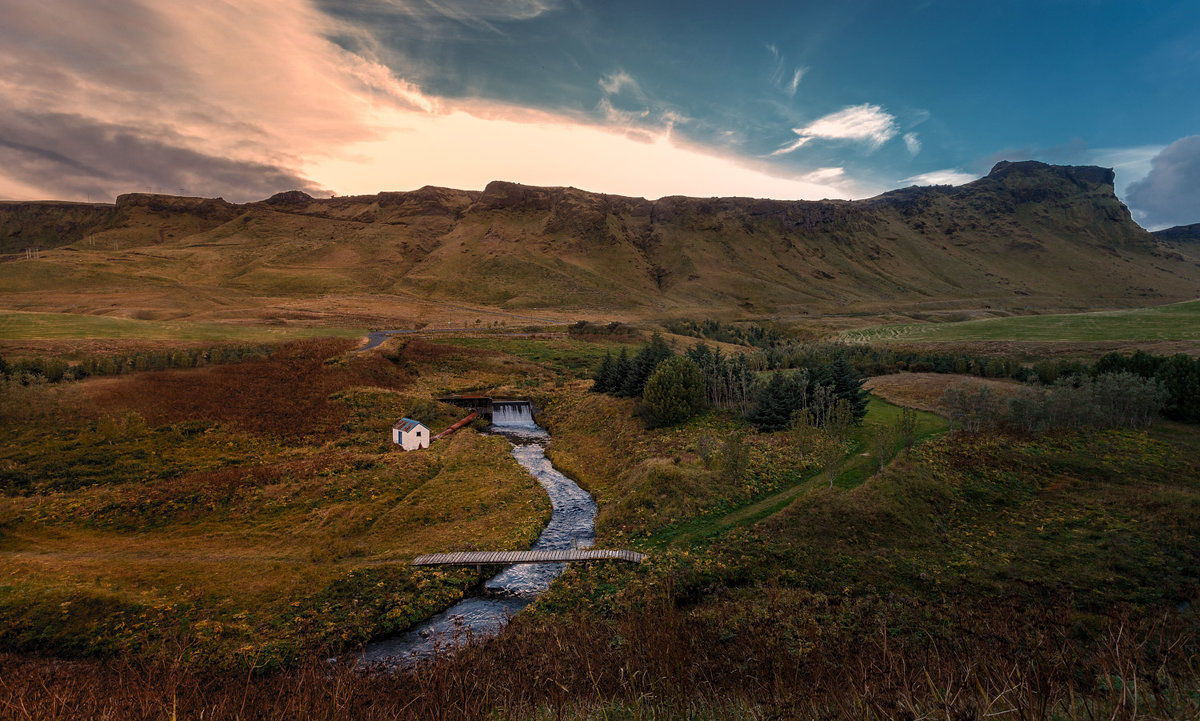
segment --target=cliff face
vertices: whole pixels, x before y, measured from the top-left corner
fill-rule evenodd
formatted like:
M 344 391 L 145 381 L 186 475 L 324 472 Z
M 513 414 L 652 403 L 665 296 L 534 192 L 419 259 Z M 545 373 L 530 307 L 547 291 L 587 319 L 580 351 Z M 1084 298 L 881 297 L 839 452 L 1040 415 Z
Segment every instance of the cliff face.
M 26 248 L 48 249 L 76 242 L 83 239 L 90 230 L 107 224 L 116 211 L 115 205 L 56 202 L 2 202 L 0 206 L 0 253 L 21 253 Z
M 505 306 L 643 307 L 668 312 L 702 309 L 767 313 L 860 306 L 971 301 L 1057 306 L 1083 300 L 1132 305 L 1200 296 L 1200 278 L 1193 263 L 1135 224 L 1113 192 L 1113 171 L 1104 168 L 1001 162 L 985 177 L 962 186 L 910 187 L 860 201 L 779 201 L 758 199 L 665 197 L 656 201 L 586 192 L 572 188 L 543 188 L 496 181 L 480 192 L 427 187 L 412 192 L 318 199 L 294 190 L 239 207 L 219 200 L 123 195 L 115 206 L 0 204 L 0 229 L 19 229 L 14 238 L 43 237 L 68 245 L 90 234 L 126 248 L 153 243 L 163 246 L 159 260 L 186 246 L 189 266 L 215 285 L 232 285 L 242 290 L 302 293 L 415 291 L 432 296 Z

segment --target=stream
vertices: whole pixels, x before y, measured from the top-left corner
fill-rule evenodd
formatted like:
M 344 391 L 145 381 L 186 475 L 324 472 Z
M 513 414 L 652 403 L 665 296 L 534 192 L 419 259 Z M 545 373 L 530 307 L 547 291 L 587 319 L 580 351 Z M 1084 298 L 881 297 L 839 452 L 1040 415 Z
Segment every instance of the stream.
M 486 595 L 467 598 L 396 637 L 374 641 L 366 646 L 360 659 L 362 664 L 408 665 L 434 657 L 469 641 L 496 635 L 511 618 L 547 589 L 565 569 L 565 564 L 519 564 L 507 567 L 484 583 Z M 550 435 L 533 421 L 528 405 L 506 404 L 495 408 L 491 432 L 505 436 L 511 444 L 513 457 L 534 476 L 551 498 L 552 518 L 530 549 L 535 550 L 561 550 L 590 547 L 594 541 L 595 502 L 589 494 L 553 467 L 543 453 Z

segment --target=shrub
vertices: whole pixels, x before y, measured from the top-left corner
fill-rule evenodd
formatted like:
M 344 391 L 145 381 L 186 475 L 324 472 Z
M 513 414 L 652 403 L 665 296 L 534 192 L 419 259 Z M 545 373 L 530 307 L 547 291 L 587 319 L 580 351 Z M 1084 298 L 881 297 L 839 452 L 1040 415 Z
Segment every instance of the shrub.
M 647 381 L 643 395 L 657 425 L 672 425 L 683 421 L 706 409 L 706 385 L 704 376 L 694 362 L 687 357 L 673 356 L 659 363 Z

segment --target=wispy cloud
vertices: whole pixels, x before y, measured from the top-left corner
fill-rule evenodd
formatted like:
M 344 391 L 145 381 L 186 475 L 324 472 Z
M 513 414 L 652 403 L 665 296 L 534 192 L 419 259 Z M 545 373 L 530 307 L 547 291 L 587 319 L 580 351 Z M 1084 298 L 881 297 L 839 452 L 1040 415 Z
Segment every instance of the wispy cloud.
M 978 176 L 955 169 L 949 168 L 928 172 L 902 179 L 899 183 L 906 185 L 919 185 L 923 186 L 934 185 L 960 185 L 977 180 Z
M 531 20 L 549 12 L 560 9 L 561 3 L 556 0 L 355 0 L 352 11 L 358 13 L 403 16 L 425 28 L 431 28 L 450 20 L 450 25 L 468 26 L 499 33 L 500 29 L 493 23 Z
M 794 69 L 791 79 L 786 85 L 786 91 L 789 97 L 794 97 L 797 91 L 800 82 L 807 71 L 807 68 L 799 67 Z
M 915 132 L 911 132 L 903 134 L 903 140 L 910 155 L 915 156 L 920 153 L 922 146 L 920 139 Z
M 775 44 L 767 43 L 765 47 L 775 60 L 770 75 L 770 81 L 773 85 L 781 90 L 790 98 L 794 97 L 801 81 L 808 71 L 808 67 L 798 66 L 789 66 L 784 56 Z
M 821 183 L 837 183 L 845 180 L 845 170 L 841 167 L 822 167 L 804 174 L 799 177 L 806 182 Z
M 802 128 L 794 128 L 793 132 L 799 136 L 797 140 L 775 151 L 770 155 L 779 155 L 793 152 L 814 139 L 841 140 L 864 143 L 873 150 L 895 137 L 899 130 L 894 117 L 878 105 L 864 104 L 849 107 L 821 118 Z
M 600 79 L 599 84 L 603 91 L 609 95 L 617 95 L 622 93 L 623 91 L 628 90 L 638 96 L 642 95 L 641 89 L 637 81 L 631 75 L 624 71 L 617 71 L 605 75 Z

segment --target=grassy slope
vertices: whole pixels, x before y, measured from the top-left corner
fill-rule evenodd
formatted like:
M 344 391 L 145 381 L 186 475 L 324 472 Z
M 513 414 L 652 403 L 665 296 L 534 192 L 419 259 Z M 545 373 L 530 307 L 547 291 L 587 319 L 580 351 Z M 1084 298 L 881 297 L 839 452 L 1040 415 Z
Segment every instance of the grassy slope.
M 6 388 L 2 418 L 8 440 L 0 454 L 0 640 L 6 647 L 90 653 L 124 648 L 154 655 L 159 644 L 187 643 L 192 661 L 221 664 L 255 657 L 260 664 L 282 661 L 300 649 L 349 647 L 374 635 L 398 630 L 455 600 L 475 578 L 470 572 L 407 569 L 399 563 L 418 553 L 466 548 L 522 548 L 536 538 L 550 507 L 533 478 L 515 463 L 504 440 L 465 430 L 424 453 L 397 453 L 388 442 L 390 425 L 403 414 L 417 414 L 439 429 L 458 415 L 428 400 L 454 376 L 480 383 L 506 382 L 530 370 L 519 363 L 503 366 L 492 356 L 465 356 L 459 350 L 411 341 L 391 363 L 378 356 L 340 358 L 345 341 L 318 341 L 262 361 L 188 371 L 149 373 L 48 388 Z
M 294 206 L 240 205 L 141 195 L 119 208 L 113 226 L 42 254 L 42 260 L 0 263 L 0 298 L 8 307 L 42 311 L 77 307 L 94 313 L 137 312 L 160 317 L 204 317 L 217 312 L 250 317 L 288 304 L 322 316 L 326 298 L 334 295 L 346 315 L 384 320 L 431 320 L 430 308 L 414 302 L 402 308 L 381 299 L 403 294 L 498 309 L 565 308 L 574 316 L 778 316 L 799 321 L 815 311 L 893 314 L 897 309 L 986 313 L 991 308 L 1073 309 L 1126 307 L 1196 295 L 1196 266 L 1159 250 L 1152 237 L 1136 226 L 1106 184 L 1075 183 L 1064 169 L 1034 168 L 989 178 L 955 190 L 906 191 L 860 202 L 794 203 L 740 199 L 664 199 L 655 203 L 576 191 L 499 185 L 483 195 L 446 191 L 315 201 Z
M 1045 341 L 1064 342 L 1200 340 L 1200 300 L 1150 308 L 1090 313 L 996 318 L 952 323 L 887 326 L 842 332 L 841 339 L 850 342 L 954 342 L 1007 340 L 1012 341 Z
M 0 312 L 0 340 L 115 339 L 154 341 L 199 342 L 239 342 L 268 343 L 301 338 L 328 337 L 359 337 L 366 334 L 362 328 L 326 328 L 241 325 L 213 323 L 154 321 L 64 313 Z

